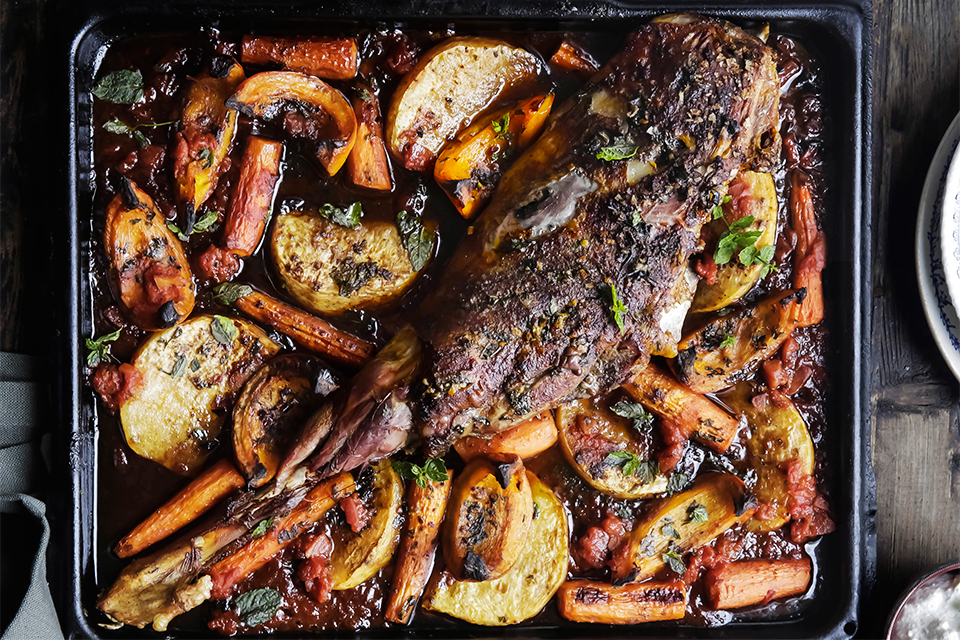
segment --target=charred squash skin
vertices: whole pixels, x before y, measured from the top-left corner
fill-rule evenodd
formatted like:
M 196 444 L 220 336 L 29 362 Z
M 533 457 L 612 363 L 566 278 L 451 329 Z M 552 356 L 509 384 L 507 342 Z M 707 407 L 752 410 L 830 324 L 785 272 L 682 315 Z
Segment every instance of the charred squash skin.
M 470 462 L 454 483 L 447 509 L 443 543 L 444 559 L 451 574 L 460 580 L 483 581 L 499 578 L 511 568 L 522 552 L 532 521 L 533 504 L 531 490 L 522 461 L 517 456 L 496 456 L 491 459 L 477 458 Z
M 229 58 L 223 58 L 213 63 L 211 71 L 194 80 L 187 94 L 181 118 L 181 127 L 178 133 L 173 154 L 173 167 L 179 203 L 185 217 L 185 231 L 190 232 L 195 221 L 196 213 L 213 191 L 226 167 L 225 161 L 232 147 L 236 131 L 237 110 L 225 106 L 224 102 L 244 80 L 244 72 L 241 66 Z
M 262 238 L 272 210 L 273 201 L 280 174 L 280 164 L 283 152 L 282 143 L 251 135 L 243 156 L 239 181 L 230 202 L 229 210 L 225 223 L 222 244 L 225 249 L 240 257 L 248 257 L 255 252 Z
M 264 65 L 281 64 L 285 69 L 309 74 L 323 79 L 344 80 L 353 78 L 357 71 L 357 48 L 355 38 L 287 38 L 247 35 L 243 37 L 241 59 L 244 64 Z
M 341 93 L 320 79 L 301 73 L 289 71 L 275 71 L 256 74 L 241 84 L 236 93 L 226 101 L 227 107 L 236 109 L 248 116 L 270 120 L 278 119 L 286 131 L 292 138 L 305 138 L 317 144 L 317 159 L 331 176 L 335 175 L 346 161 L 355 142 L 357 133 L 357 121 L 352 106 Z
M 166 226 L 166 221 L 149 196 L 128 179 L 122 178 L 120 192 L 107 207 L 104 243 L 111 266 L 110 275 L 119 301 L 129 317 L 142 329 L 152 331 L 168 328 L 180 323 L 192 312 L 195 300 L 195 290 L 189 263 L 180 242 Z

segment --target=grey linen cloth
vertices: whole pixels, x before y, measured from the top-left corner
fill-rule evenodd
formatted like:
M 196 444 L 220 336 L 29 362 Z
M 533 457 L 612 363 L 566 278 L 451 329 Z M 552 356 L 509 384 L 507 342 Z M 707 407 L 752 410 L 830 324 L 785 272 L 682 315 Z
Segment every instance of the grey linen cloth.
M 0 514 L 22 514 L 36 520 L 42 532 L 30 568 L 25 595 L 15 615 L 6 626 L 1 640 L 29 640 L 63 638 L 47 579 L 46 553 L 50 534 L 45 505 L 38 497 L 48 475 L 48 466 L 42 455 L 45 445 L 38 418 L 38 410 L 42 389 L 39 383 L 30 380 L 38 380 L 36 360 L 27 356 L 0 352 Z M 16 540 L 32 553 L 31 545 L 34 540 Z M 17 531 L 3 531 L 2 535 L 18 537 Z M 8 523 L 11 516 L 3 515 Z

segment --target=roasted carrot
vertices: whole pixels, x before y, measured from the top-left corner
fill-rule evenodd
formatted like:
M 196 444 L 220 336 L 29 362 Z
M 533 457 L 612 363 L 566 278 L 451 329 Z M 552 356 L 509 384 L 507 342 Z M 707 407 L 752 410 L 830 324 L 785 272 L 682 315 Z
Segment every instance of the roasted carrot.
M 719 453 L 725 452 L 736 434 L 739 425 L 738 421 L 704 396 L 693 392 L 652 363 L 643 369 L 635 370 L 630 380 L 622 386 L 626 392 L 654 413 L 667 420 L 671 420 L 690 436 L 694 437 Z
M 137 554 L 190 523 L 236 489 L 242 487 L 245 481 L 230 460 L 224 459 L 204 471 L 172 499 L 160 507 L 119 542 L 114 549 L 117 555 L 124 558 Z
M 462 438 L 455 443 L 455 450 L 466 462 L 478 456 L 496 453 L 513 454 L 525 459 L 545 451 L 558 440 L 558 430 L 552 413 L 547 411 L 524 421 L 514 427 L 487 438 L 479 436 L 470 436 Z
M 762 559 L 733 562 L 709 570 L 704 577 L 704 582 L 710 603 L 717 609 L 732 609 L 770 601 L 774 599 L 797 595 L 805 593 L 811 581 L 811 561 L 807 557 L 799 559 L 783 558 L 775 560 Z
M 247 257 L 254 253 L 261 240 L 268 220 L 270 216 L 280 172 L 280 163 L 283 150 L 283 143 L 256 136 L 250 136 L 245 149 L 241 165 L 239 180 L 231 198 L 221 241 L 222 247 L 241 257 Z
M 546 94 L 524 100 L 506 109 L 498 111 L 470 126 L 453 141 L 444 146 L 437 160 L 434 172 L 435 178 L 464 218 L 470 219 L 479 212 L 493 194 L 505 167 L 503 161 L 533 142 L 542 129 L 552 107 L 554 94 Z
M 297 533 L 317 521 L 343 497 L 351 494 L 355 489 L 353 477 L 348 473 L 343 473 L 321 483 L 312 489 L 289 514 L 273 521 L 262 536 L 255 537 L 240 549 L 213 565 L 207 572 L 212 579 L 211 598 L 216 599 L 226 598 L 237 583 L 255 571 L 297 537 Z
M 824 317 L 824 305 L 821 273 L 825 265 L 826 248 L 824 235 L 818 228 L 808 178 L 801 170 L 795 170 L 791 177 L 791 198 L 790 202 L 791 224 L 797 235 L 794 268 L 794 285 L 795 289 L 806 288 L 806 297 L 799 309 L 798 326 L 807 326 L 819 323 Z
M 591 73 L 596 72 L 599 66 L 593 58 L 579 48 L 573 45 L 565 39 L 551 58 L 550 62 L 562 68 L 572 71 Z
M 578 622 L 589 622 L 607 624 L 632 624 L 655 621 L 676 620 L 684 617 L 688 595 L 685 583 L 679 580 L 663 582 L 648 582 L 615 587 L 610 584 L 591 580 L 575 580 L 565 582 L 557 593 L 559 612 L 566 619 Z
M 320 78 L 339 80 L 353 78 L 357 71 L 357 50 L 356 41 L 352 38 L 283 38 L 247 35 L 243 37 L 241 59 L 244 64 L 264 65 L 281 64 L 285 69 L 307 73 Z
M 378 97 L 371 87 L 358 84 L 355 88 L 352 102 L 358 125 L 356 141 L 347 160 L 347 168 L 352 182 L 358 186 L 384 191 L 388 191 L 392 189 L 391 175 L 383 135 Z
M 389 621 L 404 624 L 408 622 L 432 572 L 438 540 L 439 527 L 443 519 L 450 492 L 453 472 L 448 470 L 448 480 L 437 482 L 427 479 L 424 488 L 414 481 L 409 484 L 407 502 L 409 506 L 409 515 L 400 543 L 398 559 L 394 571 L 393 586 L 384 617 Z
M 300 345 L 317 354 L 326 357 L 335 362 L 356 367 L 363 365 L 373 356 L 374 345 L 362 339 L 340 330 L 321 319 L 259 292 L 254 291 L 237 299 L 235 305 L 240 311 L 256 320 L 264 323 L 289 336 Z

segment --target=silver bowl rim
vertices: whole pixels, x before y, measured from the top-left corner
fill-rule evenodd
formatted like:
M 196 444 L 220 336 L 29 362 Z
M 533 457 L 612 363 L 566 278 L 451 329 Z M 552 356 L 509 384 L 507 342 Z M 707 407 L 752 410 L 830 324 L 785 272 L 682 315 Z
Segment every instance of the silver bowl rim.
M 960 572 L 960 561 L 952 561 L 924 574 L 913 582 L 903 593 L 892 610 L 887 622 L 885 636 L 886 640 L 892 640 L 893 631 L 897 621 L 905 605 L 920 587 L 937 577 L 955 571 Z

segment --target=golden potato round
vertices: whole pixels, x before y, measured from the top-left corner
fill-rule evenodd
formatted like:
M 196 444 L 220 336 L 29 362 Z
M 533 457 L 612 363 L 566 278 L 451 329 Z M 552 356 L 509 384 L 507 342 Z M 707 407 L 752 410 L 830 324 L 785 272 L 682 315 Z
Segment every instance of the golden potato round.
M 418 272 L 413 267 L 396 226 L 392 223 L 380 221 L 363 221 L 354 229 L 337 225 L 316 213 L 292 212 L 278 217 L 272 235 L 272 254 L 275 267 L 288 292 L 301 306 L 320 314 L 338 314 L 350 309 L 360 309 L 386 304 L 400 297 L 415 280 Z
M 534 474 L 527 472 L 534 503 L 534 519 L 522 554 L 510 570 L 499 578 L 482 582 L 458 581 L 447 571 L 436 574 L 424 598 L 423 605 L 425 609 L 444 613 L 471 623 L 490 626 L 502 626 L 519 623 L 538 614 L 558 590 L 566 578 L 569 548 L 569 536 L 567 514 L 561 502 Z
M 374 575 L 390 561 L 399 543 L 400 536 L 402 497 L 402 483 L 399 476 L 393 469 L 390 459 L 383 459 L 373 467 L 375 475 L 373 493 L 373 514 L 367 526 L 357 535 L 348 530 L 346 539 L 336 544 L 330 560 L 333 590 L 350 589 L 364 582 Z
M 229 406 L 248 378 L 281 348 L 257 326 L 244 320 L 205 315 L 190 319 L 181 325 L 153 335 L 140 347 L 132 362 L 141 379 L 132 396 L 120 406 L 121 423 L 128 445 L 139 455 L 157 462 L 177 473 L 190 474 L 201 467 L 210 450 L 209 444 L 216 440 L 227 413 L 217 410 Z

